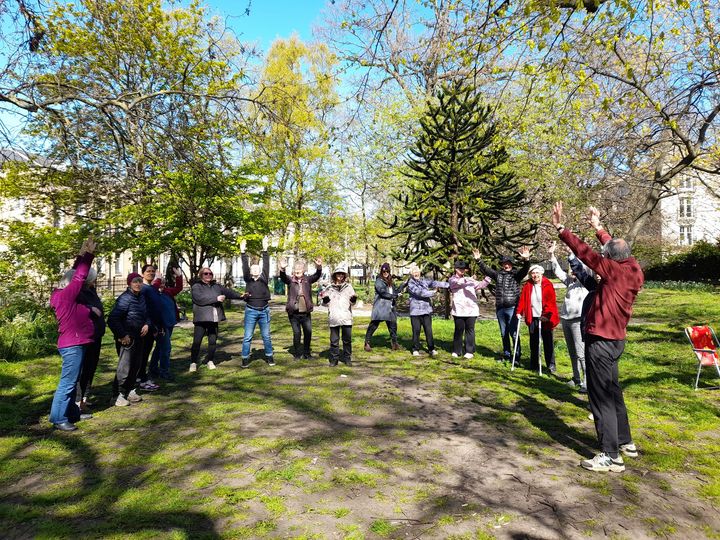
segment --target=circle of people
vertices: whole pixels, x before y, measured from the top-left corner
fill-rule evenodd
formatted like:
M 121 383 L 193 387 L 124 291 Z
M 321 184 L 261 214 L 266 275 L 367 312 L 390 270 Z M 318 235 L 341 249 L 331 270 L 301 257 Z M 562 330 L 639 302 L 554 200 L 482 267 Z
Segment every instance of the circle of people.
M 563 304 L 558 311 L 554 286 L 539 264 L 530 265 L 530 248 L 519 249 L 519 264 L 509 256 L 501 256 L 498 269 L 484 263 L 478 250 L 472 252 L 484 278 L 479 280 L 467 275 L 469 268 L 467 261 L 456 260 L 453 274 L 446 282 L 424 278 L 419 267 L 412 265 L 408 280 L 398 284 L 388 263 L 384 263 L 375 282 L 375 294 L 370 322 L 365 333 L 364 351 L 372 351 L 372 337 L 383 320 L 388 327 L 392 350 L 398 350 L 396 299 L 407 290 L 412 334 L 412 355 L 421 355 L 420 333 L 423 329 L 429 355 L 437 356 L 432 329 L 432 299 L 438 289 L 449 289 L 454 327 L 452 357 L 472 358 L 475 351 L 475 324 L 479 314 L 477 293 L 495 280 L 495 304 L 503 350 L 501 361 L 511 361 L 513 369 L 520 359 L 520 320 L 526 324 L 529 335 L 531 369 L 541 371 L 540 344 L 548 371 L 555 373 L 553 330 L 561 324 L 574 373 L 568 384 L 587 394 L 602 452 L 580 464 L 588 470 L 620 472 L 624 469 L 623 455 L 633 457 L 639 455 L 631 438 L 626 408 L 618 379 L 617 363 L 624 348 L 626 328 L 635 298 L 643 283 L 643 273 L 624 239 L 612 239 L 600 224 L 599 211 L 591 206 L 587 218 L 603 248 L 599 253 L 564 226 L 562 202 L 555 203 L 551 221 L 570 250 L 569 272 L 563 271 L 555 255 L 556 243 L 549 246 L 550 260 L 556 275 L 567 287 Z M 140 392 L 158 390 L 155 380 L 173 380 L 170 368 L 171 338 L 179 313 L 174 297 L 184 288 L 181 269 L 173 268 L 174 283 L 165 283 L 151 264 L 127 276 L 127 289 L 117 298 L 107 320 L 119 356 L 112 388 L 113 403 L 120 408 L 143 400 Z M 96 245 L 91 238 L 84 242 L 72 269 L 67 271 L 50 297 L 59 325 L 58 347 L 62 360 L 60 380 L 51 405 L 50 422 L 60 431 L 74 431 L 76 422 L 91 417 L 87 399 L 99 358 L 102 339 L 106 329 L 103 305 L 95 289 L 96 271 L 91 266 Z M 212 269 L 203 266 L 191 288 L 194 328 L 189 371 L 194 373 L 199 367 L 201 343 L 207 337 L 206 368 L 213 370 L 219 323 L 226 319 L 223 306 L 226 299 L 245 300 L 244 332 L 240 366 L 249 368 L 252 338 L 258 325 L 264 348 L 265 363 L 275 366 L 270 327 L 269 255 L 267 238 L 262 240 L 262 265 L 250 264 L 244 239 L 240 246 L 245 290 L 244 294 L 216 283 Z M 315 259 L 315 272 L 309 275 L 303 262 L 296 262 L 288 276 L 286 259 L 278 260 L 279 277 L 288 287 L 286 309 L 293 334 L 293 359 L 313 359 L 311 350 L 313 298 L 311 287 L 322 276 L 322 259 Z M 318 296 L 327 308 L 330 333 L 329 365 L 352 364 L 352 337 L 353 307 L 358 300 L 345 265 L 333 269 L 330 284 Z

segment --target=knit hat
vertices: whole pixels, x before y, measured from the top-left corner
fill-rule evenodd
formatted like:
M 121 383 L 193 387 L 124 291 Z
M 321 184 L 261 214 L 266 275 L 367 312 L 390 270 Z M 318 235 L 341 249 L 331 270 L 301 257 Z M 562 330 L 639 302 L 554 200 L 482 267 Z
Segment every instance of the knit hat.
M 456 260 L 454 264 L 454 268 L 459 269 L 468 269 L 469 267 L 468 263 L 464 261 L 460 260 Z
M 541 274 L 542 276 L 544 273 L 544 269 L 541 265 L 537 264 L 533 264 L 529 269 L 528 273 L 537 272 Z
M 514 259 L 511 257 L 507 255 L 501 255 L 499 259 L 499 264 L 502 265 L 508 263 L 512 265 L 516 264 L 515 263 Z
M 387 271 L 389 274 L 391 271 L 389 263 L 386 262 L 381 265 L 380 270 L 381 273 L 385 271 Z
M 127 277 L 127 285 L 130 286 L 131 282 L 138 278 L 142 281 L 142 277 L 139 273 L 135 272 L 131 272 Z

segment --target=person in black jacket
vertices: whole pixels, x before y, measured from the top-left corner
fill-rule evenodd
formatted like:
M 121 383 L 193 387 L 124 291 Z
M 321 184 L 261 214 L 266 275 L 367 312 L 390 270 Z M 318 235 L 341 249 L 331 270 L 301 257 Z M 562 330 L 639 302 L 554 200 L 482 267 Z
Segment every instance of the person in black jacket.
M 136 378 L 142 359 L 143 350 L 142 339 L 149 333 L 151 324 L 144 297 L 141 293 L 143 282 L 142 276 L 137 273 L 130 273 L 127 278 L 128 288 L 118 298 L 108 318 L 107 323 L 115 338 L 119 359 L 116 375 L 113 384 L 113 395 L 116 406 L 126 406 L 133 402 L 138 402 L 143 399 L 136 392 Z
M 511 336 L 514 336 L 517 328 L 517 318 L 515 313 L 520 294 L 520 282 L 526 277 L 529 267 L 530 251 L 528 247 L 522 247 L 518 252 L 523 262 L 522 266 L 518 270 L 514 268 L 515 261 L 509 256 L 502 256 L 499 261 L 500 269 L 496 270 L 489 267 L 480 259 L 480 253 L 477 249 L 472 252 L 482 272 L 495 281 L 496 314 L 499 325 L 503 347 L 503 357 L 504 361 L 510 361 L 512 356 L 512 349 Z M 516 363 L 520 358 L 521 354 L 520 343 L 517 343 Z
M 286 309 L 293 332 L 293 352 L 294 360 L 311 359 L 311 348 L 312 330 L 311 315 L 314 307 L 313 305 L 311 288 L 313 283 L 317 282 L 322 274 L 322 259 L 315 259 L 315 273 L 309 276 L 305 272 L 305 265 L 301 262 L 295 262 L 292 275 L 288 276 L 286 272 L 287 260 L 278 261 L 279 278 L 288 286 Z M 301 333 L 304 334 L 303 345 L 301 350 Z
M 269 303 L 270 299 L 269 278 L 269 267 L 268 240 L 266 236 L 262 242 L 262 256 L 263 264 L 262 269 L 256 264 L 250 266 L 248 256 L 245 252 L 246 241 L 242 239 L 240 247 L 244 279 L 246 283 L 246 303 L 244 329 L 242 348 L 242 367 L 248 367 L 252 339 L 256 326 L 259 325 L 264 347 L 265 360 L 269 366 L 274 366 L 272 343 L 270 335 L 270 314 Z
M 191 348 L 191 361 L 188 372 L 197 372 L 201 344 L 204 336 L 208 336 L 207 365 L 208 369 L 213 370 L 217 368 L 214 362 L 219 322 L 226 320 L 223 304 L 226 298 L 242 300 L 247 296 L 220 285 L 214 280 L 213 271 L 207 267 L 203 267 L 199 273 L 199 280 L 191 286 L 191 293 L 193 308 L 193 321 L 194 329 L 193 342 Z

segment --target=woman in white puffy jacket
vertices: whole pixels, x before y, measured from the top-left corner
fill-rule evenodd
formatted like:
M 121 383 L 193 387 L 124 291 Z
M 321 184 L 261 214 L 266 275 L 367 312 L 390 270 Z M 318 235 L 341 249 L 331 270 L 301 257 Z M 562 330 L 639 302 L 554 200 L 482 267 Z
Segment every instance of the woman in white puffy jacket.
M 548 250 L 554 273 L 567 288 L 564 300 L 559 312 L 562 328 L 571 362 L 573 373 L 573 379 L 567 383 L 572 386 L 579 386 L 581 392 L 586 392 L 586 384 L 584 378 L 585 368 L 584 345 L 581 329 L 581 322 L 582 306 L 588 291 L 580 282 L 571 271 L 567 273 L 561 268 L 555 256 L 556 243 L 554 241 Z
M 352 344 L 352 307 L 358 298 L 351 284 L 347 281 L 348 273 L 344 265 L 335 269 L 331 277 L 331 284 L 322 294 L 322 303 L 328 307 L 328 316 L 330 331 L 330 366 L 337 366 L 338 360 L 342 360 L 347 366 L 351 366 Z M 342 354 L 340 353 L 339 344 L 341 335 L 343 344 Z

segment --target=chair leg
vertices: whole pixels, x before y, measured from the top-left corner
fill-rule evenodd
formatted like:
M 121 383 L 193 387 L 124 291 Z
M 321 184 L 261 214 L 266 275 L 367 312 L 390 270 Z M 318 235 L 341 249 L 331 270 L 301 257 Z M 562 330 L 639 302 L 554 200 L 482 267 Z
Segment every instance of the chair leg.
M 694 389 L 697 390 L 701 371 L 702 367 L 702 363 L 698 362 L 698 369 L 696 378 L 695 387 Z

